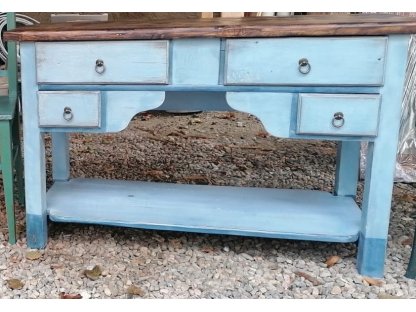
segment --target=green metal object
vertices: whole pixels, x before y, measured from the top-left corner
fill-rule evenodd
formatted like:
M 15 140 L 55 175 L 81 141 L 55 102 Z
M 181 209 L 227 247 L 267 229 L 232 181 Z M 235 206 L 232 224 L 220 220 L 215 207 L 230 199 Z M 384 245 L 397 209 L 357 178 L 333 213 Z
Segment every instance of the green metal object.
M 9 232 L 9 243 L 13 244 L 16 243 L 16 227 L 14 206 L 15 200 L 15 185 L 17 188 L 17 193 L 19 202 L 24 205 L 24 195 L 23 166 L 21 153 L 20 134 L 20 122 L 18 106 L 19 89 L 18 84 L 17 50 L 15 42 L 8 42 L 8 52 L 7 69 L 2 72 L 2 76 L 8 77 L 8 96 L 0 96 L 0 156 L 1 162 L 0 169 L 2 173 L 6 209 L 7 221 Z M 7 13 L 7 29 L 9 30 L 16 27 L 15 13 Z
M 416 233 L 413 241 L 412 251 L 408 266 L 405 276 L 405 277 L 415 279 L 416 277 Z

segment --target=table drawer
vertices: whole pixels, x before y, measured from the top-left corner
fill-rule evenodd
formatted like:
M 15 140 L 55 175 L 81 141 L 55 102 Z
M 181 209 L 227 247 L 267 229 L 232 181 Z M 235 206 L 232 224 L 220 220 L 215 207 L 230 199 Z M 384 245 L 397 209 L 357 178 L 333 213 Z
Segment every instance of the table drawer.
M 225 65 L 224 84 L 233 85 L 322 85 L 382 85 L 387 38 L 381 37 L 373 37 L 369 38 L 288 38 L 254 39 L 233 39 L 227 40 Z
M 39 107 L 38 105 L 39 123 L 39 127 L 86 127 L 88 128 L 100 126 L 101 96 L 99 91 L 76 91 L 72 92 L 64 91 L 38 91 L 38 97 Z
M 344 136 L 377 136 L 379 119 L 380 99 L 379 95 L 352 94 L 348 95 L 308 94 L 300 94 L 298 103 L 297 134 L 341 135 Z
M 91 84 L 115 84 L 119 83 L 140 84 L 168 84 L 168 66 L 169 44 L 167 40 L 150 41 L 124 41 L 102 42 L 36 42 L 37 79 L 39 83 L 61 84 L 68 83 Z

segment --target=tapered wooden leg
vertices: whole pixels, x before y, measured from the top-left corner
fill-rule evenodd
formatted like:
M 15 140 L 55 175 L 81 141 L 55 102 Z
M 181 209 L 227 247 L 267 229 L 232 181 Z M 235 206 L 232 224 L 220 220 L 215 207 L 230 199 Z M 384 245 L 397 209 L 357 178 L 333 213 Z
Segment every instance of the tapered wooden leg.
M 13 160 L 12 138 L 11 133 L 11 120 L 0 121 L 0 150 L 2 170 L 3 181 L 5 201 L 7 218 L 8 229 L 9 233 L 9 243 L 14 244 L 16 243 L 16 227 L 15 223 L 14 200 L 14 183 Z
M 369 142 L 368 148 L 364 192 L 362 208 L 361 228 L 358 247 L 357 263 L 359 274 L 375 277 L 383 277 L 387 243 L 393 184 L 394 178 L 400 121 L 401 103 L 403 90 L 407 51 L 409 38 L 405 36 L 389 36 L 385 73 L 386 81 L 380 93 L 382 97 L 379 121 L 379 132 L 374 142 Z
M 357 190 L 357 184 L 359 176 L 360 148 L 360 141 L 342 141 L 338 143 L 337 153 L 336 176 L 334 194 L 341 196 L 349 196 L 355 198 Z
M 43 135 L 39 130 L 37 93 L 38 89 L 36 81 L 35 58 L 35 47 L 33 43 L 25 42 L 20 45 L 22 68 L 22 76 L 26 78 L 22 82 L 23 126 L 24 150 L 25 182 L 26 212 L 27 244 L 29 248 L 44 248 L 47 242 L 47 222 L 46 199 L 45 151 Z
M 69 179 L 70 172 L 69 159 L 69 145 L 68 134 L 63 132 L 55 132 L 51 133 L 52 139 L 52 173 L 54 181 L 65 181 Z

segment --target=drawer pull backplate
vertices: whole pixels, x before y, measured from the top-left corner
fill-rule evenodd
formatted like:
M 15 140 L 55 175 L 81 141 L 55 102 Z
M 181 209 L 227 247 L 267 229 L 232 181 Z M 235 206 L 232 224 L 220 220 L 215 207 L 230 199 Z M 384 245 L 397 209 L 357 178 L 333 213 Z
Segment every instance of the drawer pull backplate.
M 100 59 L 98 59 L 96 60 L 95 71 L 99 74 L 103 74 L 105 70 L 104 61 Z
M 304 74 L 308 74 L 310 72 L 311 68 L 311 66 L 308 60 L 309 59 L 303 58 L 299 60 L 299 65 L 298 69 L 300 73 Z
M 64 110 L 63 114 L 63 118 L 67 121 L 69 121 L 73 119 L 73 115 L 72 110 L 70 107 L 65 107 Z
M 337 128 L 341 128 L 344 125 L 345 121 L 344 116 L 342 112 L 338 112 L 336 113 L 335 113 L 333 118 L 332 121 L 332 125 Z

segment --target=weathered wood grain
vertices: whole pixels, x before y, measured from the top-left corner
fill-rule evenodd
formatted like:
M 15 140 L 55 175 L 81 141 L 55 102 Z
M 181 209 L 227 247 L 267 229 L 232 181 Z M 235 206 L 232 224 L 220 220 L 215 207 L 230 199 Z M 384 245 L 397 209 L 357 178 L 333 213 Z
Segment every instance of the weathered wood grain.
M 416 17 L 375 14 L 367 15 L 363 14 L 357 15 L 347 15 L 302 16 L 272 17 L 219 18 L 191 19 L 167 19 L 140 21 L 104 22 L 96 23 L 88 22 L 51 24 L 21 27 L 15 30 L 5 33 L 4 38 L 8 40 L 27 41 L 62 41 L 87 40 L 163 39 L 205 37 L 232 38 L 266 37 L 327 36 L 375 35 L 406 34 L 416 33 Z

